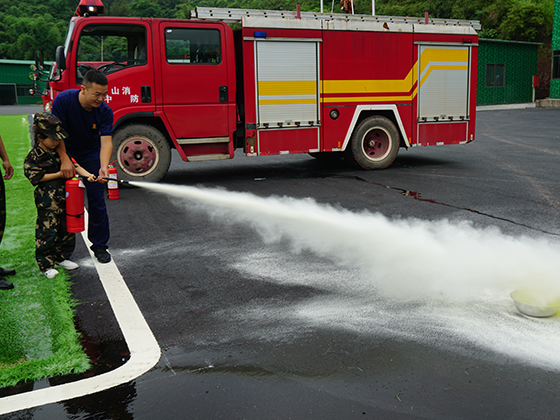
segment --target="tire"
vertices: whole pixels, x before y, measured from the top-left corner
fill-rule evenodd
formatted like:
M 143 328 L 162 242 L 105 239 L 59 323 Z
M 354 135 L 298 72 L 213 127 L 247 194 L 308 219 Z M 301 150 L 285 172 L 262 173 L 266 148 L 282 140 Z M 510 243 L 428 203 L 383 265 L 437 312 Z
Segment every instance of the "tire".
M 365 119 L 357 126 L 353 134 L 347 149 L 347 156 L 357 165 L 365 170 L 382 169 L 389 167 L 393 162 L 397 156 L 400 145 L 400 141 L 398 132 L 392 121 L 385 117 L 381 116 L 373 116 Z
M 171 152 L 170 147 L 164 135 L 158 130 L 151 126 L 143 124 L 130 124 L 118 130 L 113 137 L 114 147 L 111 161 L 117 161 L 117 170 L 118 178 L 130 181 L 134 181 L 157 182 L 166 174 L 169 168 L 171 160 Z

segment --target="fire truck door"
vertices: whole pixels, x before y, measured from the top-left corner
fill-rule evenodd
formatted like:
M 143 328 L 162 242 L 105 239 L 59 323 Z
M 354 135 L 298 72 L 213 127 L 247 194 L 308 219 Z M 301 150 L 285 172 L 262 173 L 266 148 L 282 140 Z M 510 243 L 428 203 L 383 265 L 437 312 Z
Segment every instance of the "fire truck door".
M 258 121 L 261 127 L 266 124 L 277 127 L 279 123 L 285 126 L 287 122 L 300 122 L 302 126 L 316 125 L 319 121 L 318 114 L 318 46 L 316 42 L 271 41 L 258 41 L 256 45 L 256 65 L 258 88 Z
M 229 98 L 226 52 L 223 29 L 220 25 L 172 22 L 162 22 L 160 26 L 161 42 L 161 72 L 163 109 L 177 139 L 198 139 L 202 142 L 209 141 L 225 141 L 228 137 L 228 101 L 234 101 L 236 98 Z
M 468 119 L 470 54 L 470 47 L 459 45 L 455 46 L 419 45 L 419 57 L 418 76 L 419 84 L 418 103 L 419 121 L 435 121 L 464 119 Z
M 319 44 L 315 41 L 294 41 L 260 40 L 255 43 L 256 65 L 257 123 L 259 128 L 257 136 L 259 154 L 299 153 L 320 150 L 319 91 Z

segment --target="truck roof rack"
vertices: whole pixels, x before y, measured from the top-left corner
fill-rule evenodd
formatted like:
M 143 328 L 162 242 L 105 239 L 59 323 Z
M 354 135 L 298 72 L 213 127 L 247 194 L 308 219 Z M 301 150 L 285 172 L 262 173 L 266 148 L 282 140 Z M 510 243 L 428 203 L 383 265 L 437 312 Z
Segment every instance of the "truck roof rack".
M 210 20 L 219 20 L 228 23 L 240 23 L 243 17 L 275 18 L 296 19 L 296 11 L 265 10 L 253 9 L 223 8 L 197 7 L 196 10 L 191 11 L 191 18 L 195 19 Z M 367 22 L 390 23 L 425 24 L 425 18 L 415 17 L 401 17 L 387 16 L 346 14 L 336 13 L 300 12 L 301 19 L 322 20 L 334 20 L 350 22 Z M 480 21 L 474 20 L 466 20 L 435 18 L 429 18 L 428 24 L 448 26 L 469 26 L 476 30 L 481 30 Z

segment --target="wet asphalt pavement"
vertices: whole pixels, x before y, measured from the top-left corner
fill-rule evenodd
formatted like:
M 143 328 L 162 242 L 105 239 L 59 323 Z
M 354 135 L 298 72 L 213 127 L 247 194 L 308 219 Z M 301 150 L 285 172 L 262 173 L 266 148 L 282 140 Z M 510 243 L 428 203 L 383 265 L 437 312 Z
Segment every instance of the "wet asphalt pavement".
M 245 224 L 210 216 L 172 198 L 140 188 L 122 188 L 119 200 L 108 201 L 112 233 L 109 250 L 162 349 L 162 358 L 151 371 L 127 384 L 85 397 L 8 414 L 2 419 L 473 419 L 555 419 L 560 417 L 560 363 L 553 356 L 548 364 L 545 353 L 537 364 L 529 352 L 509 353 L 507 335 L 489 325 L 502 316 L 509 321 L 504 327 L 515 331 L 516 326 L 553 331 L 560 318 L 527 320 L 516 312 L 507 296 L 495 308 L 452 306 L 474 322 L 468 325 L 436 305 L 389 301 L 372 293 L 359 291 L 364 283 L 358 270 L 308 250 L 294 250 L 289 240 L 267 241 Z M 172 167 L 162 183 L 213 187 L 265 196 L 307 197 L 356 212 L 365 210 L 395 219 L 471 221 L 478 230 L 495 225 L 506 235 L 542 238 L 558 243 L 560 196 L 560 110 L 528 109 L 478 112 L 477 139 L 468 145 L 401 150 L 394 165 L 385 171 L 363 172 L 343 162 L 327 164 L 305 155 L 250 158 L 240 155 L 226 162 L 185 163 L 174 153 Z M 76 322 L 95 367 L 89 375 L 109 370 L 128 360 L 127 348 L 82 240 L 74 256 L 82 267 L 72 275 L 74 296 L 79 300 Z M 544 337 L 535 347 L 555 346 L 557 338 Z M 464 334 L 453 331 L 454 322 L 467 330 Z M 43 380 L 33 385 L 35 389 L 50 385 Z M 78 378 L 57 378 L 53 384 Z M 396 266 L 413 256 L 403 255 Z M 470 312 L 483 311 L 482 320 Z M 468 329 L 478 325 L 477 335 Z

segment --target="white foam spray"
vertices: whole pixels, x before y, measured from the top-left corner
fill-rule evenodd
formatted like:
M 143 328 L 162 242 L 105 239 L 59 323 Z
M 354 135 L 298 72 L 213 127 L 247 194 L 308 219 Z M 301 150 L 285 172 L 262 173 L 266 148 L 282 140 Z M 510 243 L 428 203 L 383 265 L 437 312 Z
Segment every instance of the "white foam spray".
M 485 293 L 507 293 L 524 286 L 546 290 L 541 298 L 556 300 L 560 297 L 560 279 L 557 262 L 560 258 L 560 246 L 543 239 L 517 238 L 505 235 L 495 228 L 477 229 L 467 222 L 453 223 L 446 220 L 431 222 L 414 219 L 390 220 L 381 214 L 366 212 L 356 213 L 326 205 L 320 205 L 311 199 L 296 199 L 288 197 L 259 197 L 251 194 L 173 185 L 131 183 L 193 201 L 221 221 L 243 223 L 252 226 L 267 243 L 288 239 L 296 251 L 307 249 L 340 265 L 360 268 L 369 281 L 361 286 L 369 288 L 374 286 L 387 296 L 407 299 L 434 297 L 456 300 L 476 298 Z
M 277 257 L 263 254 L 248 256 L 235 267 L 249 275 L 267 272 L 267 280 L 307 285 L 327 290 L 330 294 L 299 303 L 287 310 L 283 308 L 246 308 L 236 316 L 269 325 L 270 317 L 295 320 L 311 325 L 329 325 L 361 332 L 397 336 L 464 351 L 472 346 L 500 353 L 543 367 L 560 370 L 560 339 L 557 333 L 560 317 L 534 319 L 518 316 L 508 294 L 519 287 L 538 291 L 543 303 L 560 300 L 560 285 L 557 263 L 560 259 L 560 245 L 549 240 L 505 235 L 496 228 L 477 229 L 467 222 L 451 222 L 446 220 L 431 222 L 414 219 L 389 219 L 378 213 L 362 212 L 358 213 L 317 203 L 311 199 L 296 199 L 288 197 L 259 197 L 251 194 L 183 186 L 130 182 L 135 185 L 178 197 L 178 204 L 200 209 L 216 217 L 216 223 L 243 223 L 255 229 L 267 244 L 288 240 L 296 253 L 305 249 L 330 260 L 347 273 L 333 276 L 325 272 L 319 275 L 301 265 L 292 273 L 287 263 L 272 268 L 267 262 Z

